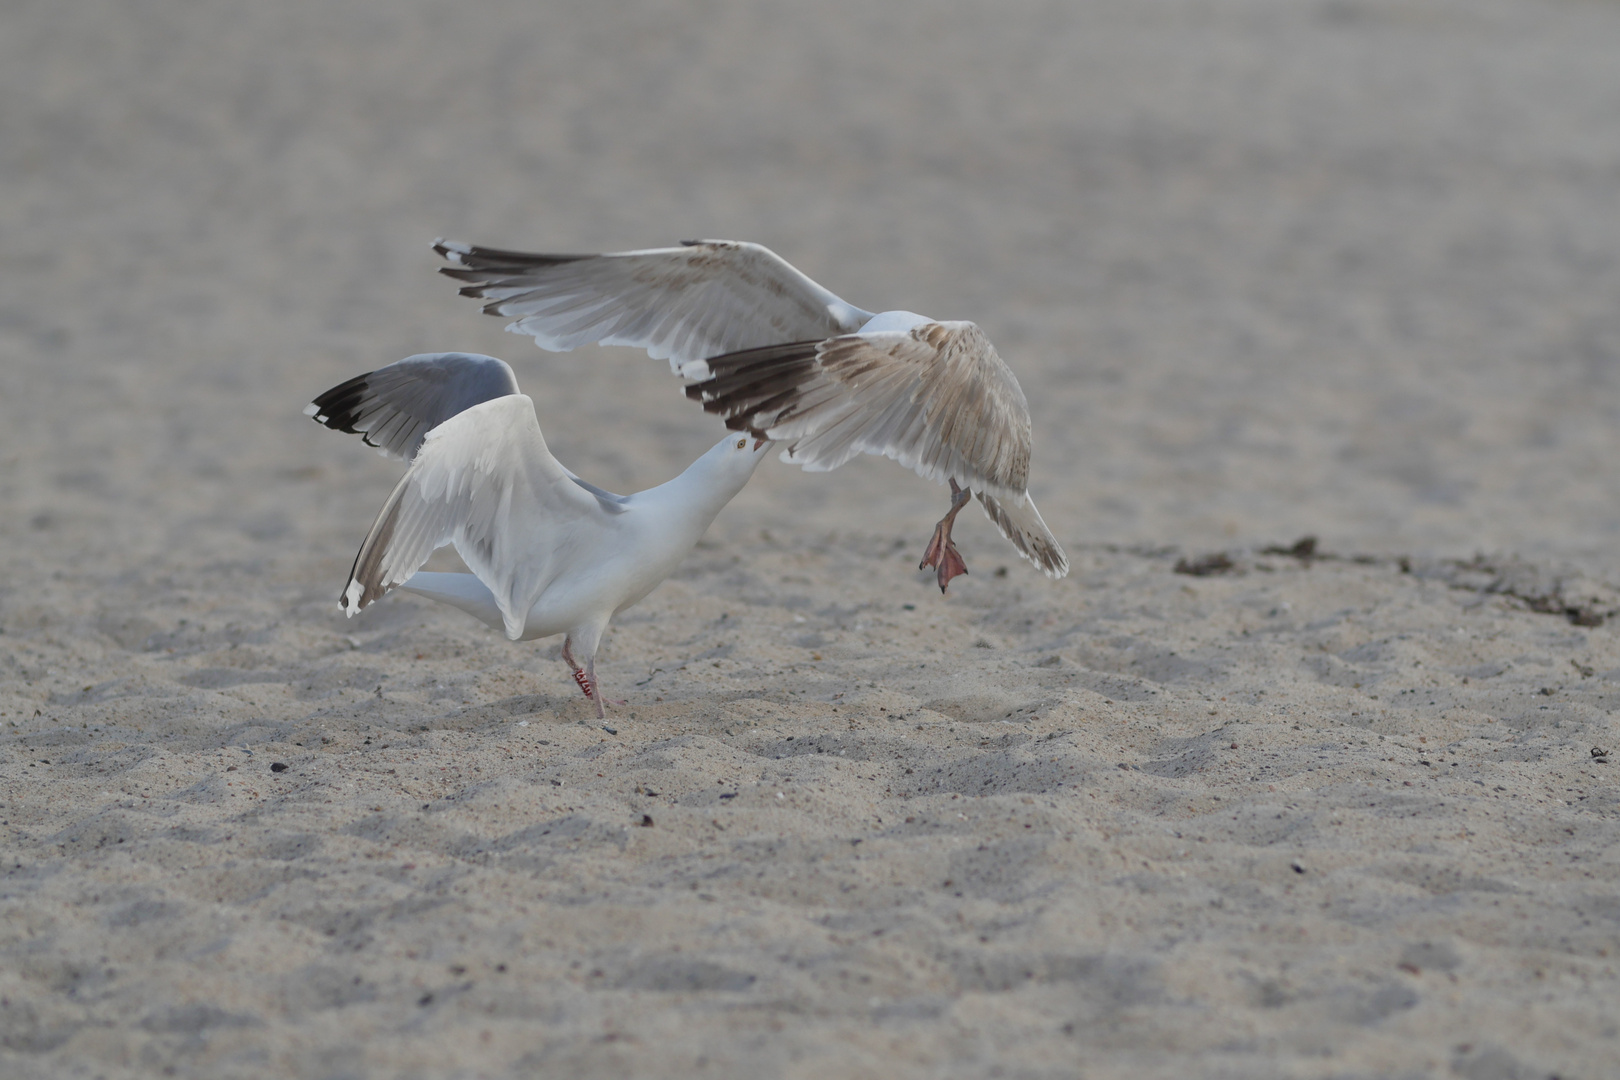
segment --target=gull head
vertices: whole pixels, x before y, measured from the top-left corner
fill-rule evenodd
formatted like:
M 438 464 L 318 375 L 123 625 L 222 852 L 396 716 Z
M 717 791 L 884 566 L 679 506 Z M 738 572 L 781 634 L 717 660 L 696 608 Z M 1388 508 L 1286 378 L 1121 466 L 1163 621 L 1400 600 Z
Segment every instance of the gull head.
M 771 444 L 768 440 L 760 443 L 750 432 L 728 432 L 728 434 L 690 466 L 681 476 L 671 483 L 716 512 L 746 485 Z
M 746 465 L 750 472 L 763 457 L 764 452 L 771 444 L 771 440 L 745 432 L 732 432 L 724 444 L 727 448 L 727 455 Z
M 737 485 L 738 489 L 744 484 L 763 458 L 772 441 L 760 438 L 747 431 L 733 431 L 713 447 L 703 458 L 710 472 L 718 478 L 724 477 Z

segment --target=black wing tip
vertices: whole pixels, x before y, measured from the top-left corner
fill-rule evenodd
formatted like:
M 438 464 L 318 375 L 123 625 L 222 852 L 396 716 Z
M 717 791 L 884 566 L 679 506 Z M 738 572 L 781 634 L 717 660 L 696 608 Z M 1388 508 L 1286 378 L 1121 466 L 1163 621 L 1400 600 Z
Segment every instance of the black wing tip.
M 364 583 L 357 578 L 352 578 L 338 598 L 338 603 L 348 616 L 352 617 L 361 612 L 386 594 L 387 589 Z
M 469 282 L 458 289 L 458 295 L 476 299 L 483 299 L 487 288 L 501 283 L 501 273 L 512 272 L 509 268 L 505 271 L 470 269 L 463 266 L 445 266 L 439 268 L 439 273 L 458 281 Z M 484 306 L 482 313 L 497 316 L 503 315 L 498 309 L 505 301 L 496 301 Z
M 704 361 L 711 375 L 684 388 L 687 397 L 702 404 L 706 412 L 721 416 L 730 430 L 747 432 L 757 438 L 769 438 L 768 431 L 793 411 L 805 379 L 814 372 L 822 342 L 818 340 L 760 347 L 712 357 Z
M 713 374 L 717 366 L 732 371 L 775 361 L 814 358 L 828 339 L 810 339 L 755 347 L 707 358 L 703 361 Z
M 346 433 L 356 433 L 353 424 L 357 418 L 354 409 L 362 401 L 369 386 L 368 380 L 376 373 L 368 372 L 335 386 L 314 398 L 304 409 L 306 415 L 323 426 Z
M 455 266 L 439 267 L 441 273 L 467 280 L 486 279 L 493 275 L 518 273 L 598 257 L 594 254 L 524 252 L 482 246 L 441 239 L 434 242 L 433 250 Z
M 371 387 L 368 380 L 377 373 L 371 372 L 354 378 L 322 394 L 305 407 L 305 412 L 311 419 L 325 427 L 343 433 L 360 435 L 364 443 L 385 453 L 392 453 L 389 447 L 373 438 L 376 432 L 357 428 L 356 423 L 361 420 L 362 406 Z

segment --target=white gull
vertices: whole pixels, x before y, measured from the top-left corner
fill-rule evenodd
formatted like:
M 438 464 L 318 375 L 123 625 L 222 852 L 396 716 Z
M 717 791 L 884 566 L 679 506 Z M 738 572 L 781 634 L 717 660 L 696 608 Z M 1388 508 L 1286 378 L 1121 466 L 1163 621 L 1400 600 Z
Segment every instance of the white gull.
M 763 457 L 767 441 L 730 434 L 668 483 L 628 496 L 615 495 L 578 478 L 555 459 L 546 445 L 530 398 L 521 394 L 509 365 L 493 357 L 458 352 L 414 356 L 342 383 L 316 398 L 304 412 L 329 428 L 358 434 L 382 452 L 411 462 L 362 543 L 340 602 L 351 617 L 396 586 L 457 607 L 518 641 L 565 634 L 562 655 L 582 690 L 606 716 L 593 660 L 611 617 L 642 599 L 672 572 L 724 506 L 743 488 Z M 419 572 L 433 551 L 451 543 L 473 573 Z
M 950 537 L 954 518 L 974 494 L 988 516 L 1024 557 L 1053 579 L 1068 574 L 1068 560 L 1028 495 L 1032 434 L 1027 402 L 1016 379 L 975 323 L 935 321 L 908 311 L 867 312 L 840 299 L 760 244 L 718 240 L 692 241 L 673 247 L 590 255 L 529 254 L 438 240 L 434 249 L 453 264 L 440 271 L 465 283 L 461 293 L 486 300 L 485 313 L 514 319 L 507 329 L 532 336 L 544 350 L 567 351 L 589 343 L 641 347 L 691 381 L 686 393 L 738 431 L 786 444 L 781 458 L 811 471 L 830 471 L 860 453 L 882 454 L 951 489 L 951 509 L 937 524 L 920 566 L 936 568 L 941 591 L 967 568 Z

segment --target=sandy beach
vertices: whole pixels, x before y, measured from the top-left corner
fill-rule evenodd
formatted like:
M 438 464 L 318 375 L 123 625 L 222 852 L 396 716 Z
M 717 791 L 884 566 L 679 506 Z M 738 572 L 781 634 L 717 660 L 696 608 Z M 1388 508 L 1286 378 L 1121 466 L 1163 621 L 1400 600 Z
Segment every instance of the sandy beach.
M 1598 1080 L 1620 1068 L 1620 63 L 1620 5 L 1600 0 L 891 3 L 123 3 L 23 1 L 0 10 L 0 1066 L 5 1078 L 891 1077 Z M 613 251 L 708 236 L 760 241 L 854 304 L 977 321 L 1024 384 L 1036 429 L 1031 491 L 1074 564 L 1066 580 L 1043 579 L 971 508 L 956 533 L 971 572 L 943 597 L 917 564 L 945 491 L 879 458 L 817 476 L 767 461 L 669 582 L 614 622 L 596 665 L 618 707 L 600 724 L 549 642 L 514 643 L 454 610 L 395 593 L 351 621 L 335 602 L 357 547 L 403 467 L 300 413 L 326 387 L 415 352 L 457 349 L 508 359 L 562 463 L 616 492 L 662 483 L 722 433 L 658 362 L 624 348 L 544 354 L 436 275 L 435 236 L 524 250 Z

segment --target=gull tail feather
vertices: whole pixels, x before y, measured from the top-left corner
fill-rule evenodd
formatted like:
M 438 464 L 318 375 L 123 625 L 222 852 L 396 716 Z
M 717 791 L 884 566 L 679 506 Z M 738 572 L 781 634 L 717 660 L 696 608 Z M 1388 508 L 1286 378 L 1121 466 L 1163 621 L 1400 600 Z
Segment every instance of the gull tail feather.
M 975 492 L 987 516 L 1020 553 L 1050 578 L 1057 579 L 1067 575 L 1070 567 L 1065 553 L 1046 525 L 1034 503 L 1027 493 L 1015 498 L 993 496 L 981 490 Z

